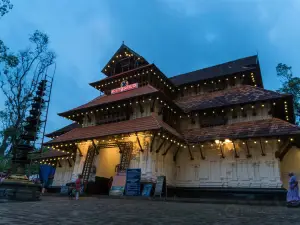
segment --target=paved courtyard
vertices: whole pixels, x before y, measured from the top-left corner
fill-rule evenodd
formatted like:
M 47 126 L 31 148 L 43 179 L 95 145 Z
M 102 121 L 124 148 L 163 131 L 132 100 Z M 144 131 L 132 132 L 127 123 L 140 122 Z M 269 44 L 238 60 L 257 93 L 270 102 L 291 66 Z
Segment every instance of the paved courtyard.
M 44 197 L 43 201 L 35 202 L 13 203 L 0 203 L 0 224 L 20 224 L 24 225 L 31 224 L 95 224 L 171 224 L 231 224 L 235 225 L 240 224 L 246 225 L 251 224 L 269 224 L 275 225 L 300 224 L 300 209 L 293 209 L 277 206 L 257 206 L 212 204 L 188 203 L 163 202 L 140 200 L 109 199 L 87 198 L 83 198 L 78 201 L 57 197 Z

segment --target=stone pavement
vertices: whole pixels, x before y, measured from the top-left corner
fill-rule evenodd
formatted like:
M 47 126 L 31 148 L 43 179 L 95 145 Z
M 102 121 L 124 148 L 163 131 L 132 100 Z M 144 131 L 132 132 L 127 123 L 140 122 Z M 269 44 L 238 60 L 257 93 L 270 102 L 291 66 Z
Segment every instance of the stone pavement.
M 224 224 L 237 225 L 262 224 L 279 225 L 300 224 L 300 209 L 293 209 L 280 206 L 256 206 L 220 204 L 186 203 L 135 200 L 94 198 L 90 197 L 82 198 L 78 201 L 70 200 L 66 197 L 43 197 L 43 200 L 38 202 L 29 202 L 17 203 L 13 202 L 5 203 L 0 203 L 0 224 L 20 224 L 24 225 L 33 224 L 49 224 L 53 225 L 58 224 L 123 224 L 127 225 L 136 224 L 208 224 L 213 225 Z

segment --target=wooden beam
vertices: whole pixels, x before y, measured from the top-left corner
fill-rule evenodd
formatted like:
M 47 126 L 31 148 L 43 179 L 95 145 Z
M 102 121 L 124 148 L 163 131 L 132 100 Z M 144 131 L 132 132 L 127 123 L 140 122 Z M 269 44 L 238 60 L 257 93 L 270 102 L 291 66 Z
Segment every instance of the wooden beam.
M 99 154 L 99 152 L 98 148 L 95 143 L 93 139 L 92 142 L 92 144 L 95 150 L 97 155 Z
M 141 114 L 144 113 L 144 109 L 141 103 L 141 101 L 138 101 L 138 102 L 140 109 Z
M 83 155 L 79 147 L 78 146 L 77 144 L 77 149 L 79 153 L 79 156 L 82 157 Z
M 261 153 L 262 156 L 266 156 L 265 151 L 264 153 L 264 149 L 260 138 L 260 142 L 259 140 L 260 143 Z
M 118 142 L 117 145 L 119 149 L 119 153 L 122 154 L 122 151 L 121 146 Z
M 156 100 L 156 98 L 154 98 L 154 99 L 151 106 L 151 112 L 154 112 L 154 108 Z
M 277 159 L 278 157 L 281 162 L 288 151 L 289 151 L 292 146 L 292 145 L 289 141 L 285 141 L 279 148 L 278 151 L 275 152 L 275 156 Z
M 193 160 L 194 160 L 194 158 L 190 149 L 190 145 L 188 145 L 189 155 L 190 153 L 190 159 Z
M 253 157 L 252 156 L 250 152 L 247 140 L 245 140 L 245 142 L 247 153 L 246 157 L 249 158 Z
M 180 145 L 179 145 L 174 155 L 173 156 L 173 161 L 176 162 L 177 155 L 180 149 Z
M 137 134 L 138 133 L 135 133 L 137 138 L 138 145 L 139 145 L 141 153 L 142 152 L 144 152 L 144 151 L 141 145 L 140 140 Z
M 174 143 L 171 143 L 166 150 L 162 155 L 164 156 L 167 155 L 168 152 L 171 147 L 172 147 Z
M 159 153 L 160 150 L 166 140 L 167 139 L 163 139 L 162 143 L 160 144 L 156 151 L 156 153 Z
M 223 145 L 219 144 L 221 154 L 221 158 L 225 158 L 222 146 Z
M 191 123 L 194 124 L 195 124 L 195 120 L 193 116 L 191 114 Z
M 203 150 L 201 144 L 199 144 L 199 148 L 202 161 L 203 160 L 205 160 L 205 156 L 203 154 Z
M 159 112 L 158 111 L 158 115 L 161 115 L 162 114 L 164 110 L 164 107 L 163 104 Z
M 72 167 L 72 165 L 69 159 L 67 159 L 69 166 L 70 167 Z
M 156 133 L 154 133 L 150 144 L 150 151 L 151 153 L 153 149 L 153 145 L 156 135 Z
M 234 154 L 235 158 L 239 158 L 239 154 L 238 156 L 237 151 L 234 141 L 232 141 L 235 155 Z

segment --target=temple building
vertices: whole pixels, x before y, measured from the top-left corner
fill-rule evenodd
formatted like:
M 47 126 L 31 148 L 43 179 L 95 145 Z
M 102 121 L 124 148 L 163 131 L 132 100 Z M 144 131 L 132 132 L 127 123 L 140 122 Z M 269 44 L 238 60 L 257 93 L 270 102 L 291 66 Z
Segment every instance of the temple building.
M 165 175 L 169 187 L 195 187 L 280 188 L 286 183 L 288 171 L 300 172 L 300 145 L 297 137 L 300 133 L 299 127 L 295 125 L 295 118 L 293 104 L 293 96 L 264 89 L 258 57 L 252 56 L 168 78 L 155 64 L 151 64 L 144 58 L 125 45 L 123 43 L 101 71 L 106 78 L 89 84 L 100 92 L 99 96 L 85 104 L 58 114 L 72 122 L 70 125 L 47 135 L 51 140 L 44 144 L 51 150 L 44 153 L 37 161 L 42 164 L 49 164 L 57 167 L 53 185 L 64 185 L 81 173 L 85 181 L 100 177 L 109 178 L 129 168 L 142 168 L 142 181 L 155 182 L 157 176 Z

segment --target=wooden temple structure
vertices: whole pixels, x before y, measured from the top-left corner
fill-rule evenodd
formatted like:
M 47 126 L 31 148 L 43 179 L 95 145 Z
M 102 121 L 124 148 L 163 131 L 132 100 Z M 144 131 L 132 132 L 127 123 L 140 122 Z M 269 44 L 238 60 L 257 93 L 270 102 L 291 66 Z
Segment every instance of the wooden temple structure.
M 128 168 L 141 168 L 143 181 L 154 182 L 157 176 L 166 175 L 168 187 L 185 188 L 243 188 L 258 189 L 263 188 L 280 189 L 286 181 L 288 171 L 300 172 L 300 156 L 299 141 L 297 137 L 300 133 L 299 127 L 295 125 L 295 120 L 292 96 L 264 89 L 258 57 L 252 56 L 168 78 L 155 64 L 151 64 L 123 43 L 102 70 L 106 78 L 89 84 L 100 92 L 100 96 L 85 104 L 58 114 L 73 122 L 69 125 L 46 136 L 53 139 L 44 144 L 50 151 L 44 153 L 36 162 L 56 166 L 56 172 L 53 185 L 64 185 L 82 173 L 84 180 L 90 180 L 94 176 L 109 178 Z

